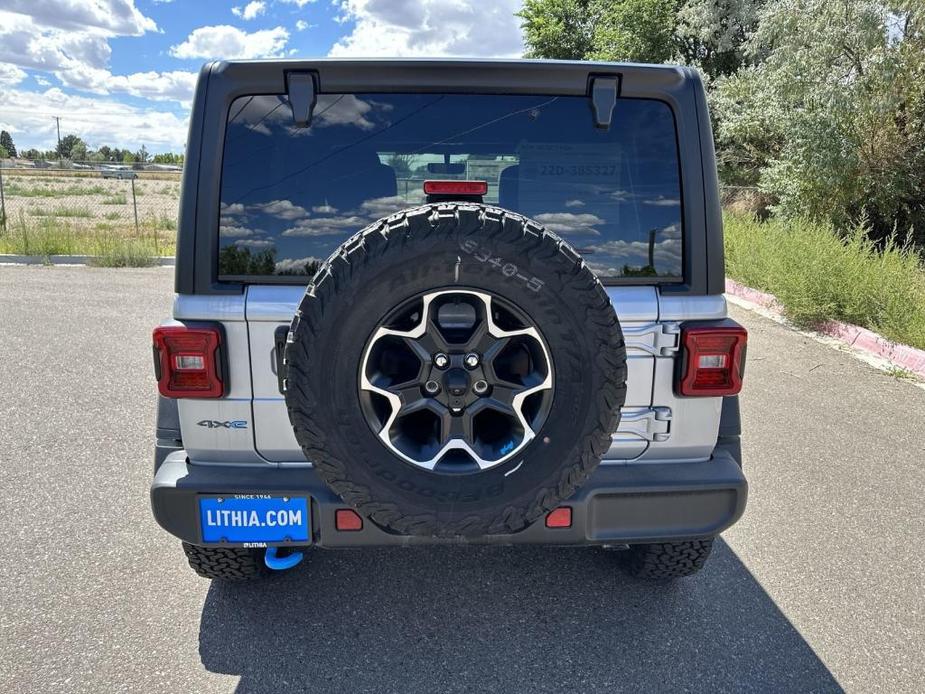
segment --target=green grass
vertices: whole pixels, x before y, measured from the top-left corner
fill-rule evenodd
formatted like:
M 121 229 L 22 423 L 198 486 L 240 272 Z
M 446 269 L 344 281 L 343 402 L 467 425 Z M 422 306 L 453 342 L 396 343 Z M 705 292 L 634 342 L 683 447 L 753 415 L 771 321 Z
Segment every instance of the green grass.
M 105 198 L 101 201 L 101 204 L 106 205 L 123 205 L 127 204 L 127 196 L 123 193 L 118 193 Z
M 767 222 L 759 222 L 746 216 L 727 214 L 725 218 L 726 271 L 729 276 L 746 285 L 774 294 L 784 307 L 786 315 L 797 325 L 811 327 L 827 320 L 839 320 L 871 329 L 894 341 L 925 349 L 925 265 L 920 255 L 910 247 L 890 243 L 881 250 L 867 239 L 864 228 L 860 226 L 840 235 L 828 225 L 798 220 L 773 219 Z
M 108 267 L 147 266 L 154 264 L 156 255 L 172 255 L 175 251 L 175 233 L 165 233 L 152 224 L 144 224 L 136 236 L 133 225 L 98 224 L 94 229 L 75 225 L 63 219 L 47 218 L 29 219 L 21 215 L 19 220 L 10 220 L 8 232 L 0 232 L 0 253 L 41 256 L 60 255 L 82 255 L 97 256 L 92 264 Z
M 90 218 L 94 214 L 89 210 L 84 208 L 61 206 L 57 206 L 52 208 L 40 207 L 29 208 L 28 213 L 33 216 L 52 217 Z
M 18 181 L 14 180 L 5 186 L 4 194 L 13 197 L 37 197 L 50 198 L 70 196 L 99 195 L 108 193 L 108 188 L 98 185 L 81 186 L 77 185 L 55 186 L 27 186 Z M 39 179 L 44 180 L 55 180 L 53 179 Z

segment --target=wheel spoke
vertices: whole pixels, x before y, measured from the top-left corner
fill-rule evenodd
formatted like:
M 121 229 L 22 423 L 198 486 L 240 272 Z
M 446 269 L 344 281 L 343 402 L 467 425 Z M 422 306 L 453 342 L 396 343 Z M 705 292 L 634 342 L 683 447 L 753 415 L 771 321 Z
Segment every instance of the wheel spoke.
M 400 398 L 401 404 L 398 414 L 400 416 L 420 409 L 426 407 L 430 398 L 425 397 L 418 382 L 414 381 L 391 386 L 387 390 Z
M 453 415 L 448 413 L 443 417 L 444 437 L 444 441 L 457 440 L 463 441 L 470 446 L 474 444 L 473 421 L 472 415 L 468 410 L 458 415 Z

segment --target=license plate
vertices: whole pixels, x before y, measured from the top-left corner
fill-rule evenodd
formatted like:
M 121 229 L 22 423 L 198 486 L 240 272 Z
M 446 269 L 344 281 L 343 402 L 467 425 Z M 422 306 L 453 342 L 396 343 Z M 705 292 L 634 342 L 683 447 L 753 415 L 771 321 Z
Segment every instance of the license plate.
M 231 496 L 199 497 L 202 538 L 204 542 L 258 543 L 307 542 L 310 537 L 310 525 L 307 499 L 303 497 L 276 497 L 256 495 L 235 495 Z

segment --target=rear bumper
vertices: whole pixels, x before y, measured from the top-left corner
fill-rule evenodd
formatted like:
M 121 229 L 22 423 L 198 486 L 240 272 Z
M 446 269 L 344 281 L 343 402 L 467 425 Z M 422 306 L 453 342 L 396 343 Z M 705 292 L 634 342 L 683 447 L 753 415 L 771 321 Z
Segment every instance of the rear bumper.
M 323 547 L 435 544 L 439 543 L 603 545 L 693 539 L 715 536 L 736 522 L 744 512 L 748 486 L 738 459 L 738 446 L 719 445 L 710 460 L 702 462 L 601 465 L 575 495 L 562 505 L 572 508 L 572 525 L 568 528 L 546 528 L 542 518 L 517 534 L 484 536 L 475 538 L 436 538 L 390 534 L 365 519 L 362 531 L 336 531 L 334 513 L 346 505 L 322 483 L 312 468 L 241 467 L 233 465 L 190 465 L 182 449 L 167 455 L 159 467 L 150 491 L 154 518 L 168 532 L 191 544 L 203 544 L 199 527 L 198 494 L 266 494 L 310 497 L 313 543 Z

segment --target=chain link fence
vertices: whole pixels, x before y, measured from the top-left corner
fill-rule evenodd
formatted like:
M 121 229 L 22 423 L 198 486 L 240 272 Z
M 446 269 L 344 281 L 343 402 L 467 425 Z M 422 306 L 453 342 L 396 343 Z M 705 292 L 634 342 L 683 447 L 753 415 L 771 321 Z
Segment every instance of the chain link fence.
M 62 252 L 91 253 L 94 246 L 109 245 L 118 241 L 141 241 L 156 256 L 174 251 L 182 172 L 175 167 L 153 167 L 79 164 L 66 167 L 50 165 L 17 166 L 10 162 L 0 163 L 0 252 L 29 252 L 29 246 L 44 242 L 43 251 L 48 251 L 48 239 L 58 239 L 52 246 L 66 245 Z

